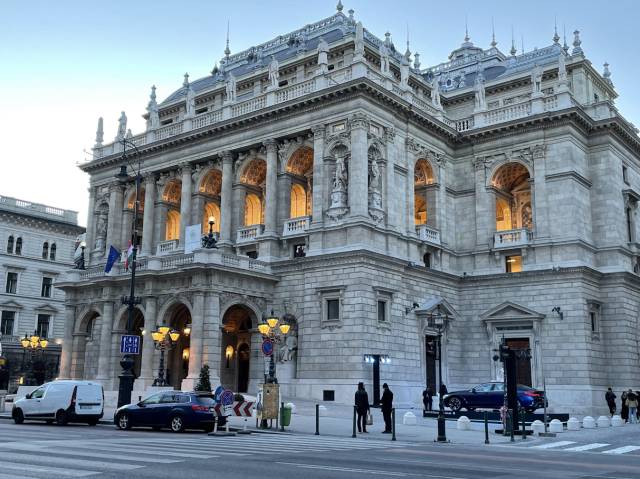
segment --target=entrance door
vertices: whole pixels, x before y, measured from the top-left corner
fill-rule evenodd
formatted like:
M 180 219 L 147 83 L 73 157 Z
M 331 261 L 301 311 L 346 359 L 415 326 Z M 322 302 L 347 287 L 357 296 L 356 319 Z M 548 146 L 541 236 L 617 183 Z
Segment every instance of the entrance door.
M 425 339 L 426 365 L 426 382 L 427 388 L 431 388 L 431 389 L 435 394 L 438 390 L 436 387 L 436 381 L 437 337 L 433 336 L 426 336 Z
M 532 386 L 531 363 L 531 358 L 527 359 L 516 359 L 516 373 L 517 383 L 528 386 Z M 509 338 L 505 340 L 507 346 L 514 350 L 526 350 L 530 348 L 529 338 Z
M 239 346 L 237 353 L 238 367 L 238 392 L 247 392 L 248 390 L 249 377 L 250 365 L 250 350 L 249 346 L 245 342 Z

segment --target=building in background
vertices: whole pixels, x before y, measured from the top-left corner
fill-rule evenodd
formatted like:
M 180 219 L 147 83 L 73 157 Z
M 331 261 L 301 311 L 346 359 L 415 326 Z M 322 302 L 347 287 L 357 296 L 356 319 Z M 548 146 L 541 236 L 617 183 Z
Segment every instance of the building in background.
M 577 30 L 570 46 L 555 33 L 547 46 L 520 54 L 500 50 L 494 40 L 485 50 L 468 38 L 441 64 L 424 67 L 417 54 L 394 44 L 389 32 L 379 38 L 339 6 L 335 15 L 232 55 L 229 48 L 210 74 L 193 82 L 186 74 L 182 86 L 158 104 L 154 86 L 148 103 L 146 132 L 132 134 L 122 113 L 115 142 L 105 142 L 100 118 L 93 159 L 80 167 L 91 176 L 87 238 L 88 270 L 71 272 L 62 286 L 67 293 L 62 377 L 99 379 L 111 390 L 117 389 L 120 337 L 126 327 L 126 309 L 119 300 L 129 289 L 129 275 L 120 264 L 105 276 L 104 266 L 110 247 L 127 248 L 136 201 L 134 185 L 115 183 L 126 138 L 128 161 L 141 161 L 143 177 L 138 230 L 140 249 L 134 329 L 137 335 L 163 324 L 183 333 L 165 363 L 173 387 L 192 388 L 202 364 L 211 366 L 212 380 L 240 392 L 255 392 L 265 373 L 257 324 L 272 310 L 292 323 L 289 341 L 278 348 L 277 377 L 286 395 L 351 402 L 356 383 L 364 381 L 375 397 L 380 381 L 389 383 L 399 403 L 419 402 L 426 384 L 438 390 L 436 372 L 441 359 L 444 381 L 451 390 L 501 378 L 500 364 L 491 359 L 500 341 L 526 351 L 519 363 L 519 382 L 541 388 L 546 382 L 551 407 L 580 414 L 606 407 L 601 398 L 607 386 L 623 389 L 640 384 L 638 315 L 640 306 L 638 203 L 640 199 L 640 142 L 635 128 L 615 109 L 616 95 L 607 65 L 600 74 L 586 57 Z M 136 390 L 145 391 L 157 374 L 160 355 L 147 333 L 135 366 Z M 204 249 L 186 240 L 192 226 L 204 234 L 210 226 L 219 238 L 218 249 Z M 438 310 L 446 315 L 440 360 L 435 345 L 439 331 L 428 315 Z
M 64 326 L 64 315 L 65 293 L 55 287 L 60 275 L 75 265 L 73 259 L 79 237 L 86 229 L 77 225 L 77 212 L 57 208 L 8 197 L 0 196 L 0 253 L 2 274 L 0 288 L 0 340 L 4 363 L 0 368 L 0 390 L 13 391 L 19 383 L 41 383 L 57 376 Z M 20 340 L 26 336 L 31 338 L 34 334 L 48 341 L 46 348 L 34 350 L 22 348 Z

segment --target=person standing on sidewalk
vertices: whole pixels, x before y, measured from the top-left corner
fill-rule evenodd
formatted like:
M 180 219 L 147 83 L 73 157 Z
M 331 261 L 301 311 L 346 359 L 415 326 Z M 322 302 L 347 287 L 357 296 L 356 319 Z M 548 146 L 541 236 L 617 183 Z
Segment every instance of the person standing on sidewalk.
M 433 391 L 432 389 L 429 385 L 423 392 L 423 400 L 424 410 L 427 411 L 432 411 L 433 399 Z
M 392 411 L 393 403 L 393 395 L 386 382 L 383 385 L 383 393 L 381 399 L 381 409 L 385 425 L 385 429 L 382 433 L 392 433 L 391 415 Z
M 621 395 L 621 418 L 626 422 L 624 423 L 628 422 L 629 416 L 629 410 L 627 400 L 627 392 L 623 391 Z
M 616 405 L 615 400 L 617 396 L 613 392 L 611 387 L 610 386 L 605 394 L 605 399 L 609 408 L 612 417 L 615 413 L 616 409 Z
M 637 414 L 638 402 L 638 398 L 632 390 L 633 389 L 629 389 L 627 393 L 627 397 L 626 401 L 629 411 L 628 410 L 629 423 L 634 424 L 638 424 Z
M 369 404 L 368 395 L 365 389 L 363 382 L 358 382 L 358 388 L 355 394 L 355 404 L 357 415 L 357 422 L 358 432 L 367 433 L 366 426 L 366 417 L 369 412 L 370 408 Z

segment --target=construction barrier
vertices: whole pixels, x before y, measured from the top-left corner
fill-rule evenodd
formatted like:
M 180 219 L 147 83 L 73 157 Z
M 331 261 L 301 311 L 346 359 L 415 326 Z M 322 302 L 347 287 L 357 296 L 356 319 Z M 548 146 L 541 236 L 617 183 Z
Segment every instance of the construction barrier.
M 218 404 L 214 407 L 214 411 L 218 417 L 225 416 L 252 417 L 252 410 L 254 406 L 254 402 L 247 401 L 237 402 L 236 400 L 230 408 L 226 408 L 222 404 Z

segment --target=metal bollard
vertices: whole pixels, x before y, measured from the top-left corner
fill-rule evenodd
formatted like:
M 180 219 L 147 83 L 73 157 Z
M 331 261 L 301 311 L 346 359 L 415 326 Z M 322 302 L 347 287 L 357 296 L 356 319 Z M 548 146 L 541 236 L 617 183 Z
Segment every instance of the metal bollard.
M 319 435 L 319 404 L 316 404 L 315 406 L 316 418 L 316 426 L 315 435 Z
M 354 406 L 353 409 L 353 425 L 352 434 L 352 438 L 356 438 L 356 406 Z
M 522 416 L 522 440 L 526 440 L 526 415 L 523 411 Z
M 489 444 L 489 437 L 488 418 L 488 413 L 486 410 L 484 413 L 484 419 L 485 439 L 485 444 Z
M 285 431 L 284 426 L 284 402 L 281 402 L 280 412 L 281 410 L 280 417 L 280 431 L 283 432 Z
M 392 439 L 390 440 L 395 441 L 396 441 L 396 429 L 395 412 L 395 408 L 392 408 Z
M 515 441 L 514 436 L 514 432 L 515 428 L 517 425 L 517 419 L 516 412 L 513 408 L 510 411 L 511 418 L 510 429 L 510 442 L 514 442 Z

